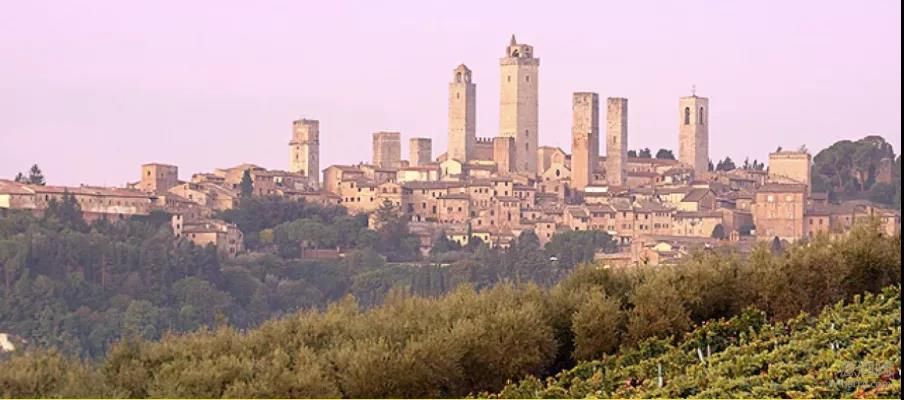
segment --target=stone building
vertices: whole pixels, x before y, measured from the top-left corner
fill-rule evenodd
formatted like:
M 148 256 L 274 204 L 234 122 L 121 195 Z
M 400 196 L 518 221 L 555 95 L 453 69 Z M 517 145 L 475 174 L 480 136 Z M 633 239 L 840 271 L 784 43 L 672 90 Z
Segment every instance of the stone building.
M 592 183 L 594 170 L 599 156 L 599 99 L 596 93 L 585 92 L 573 93 L 573 102 L 571 173 L 573 187 L 578 190 L 582 190 L 587 186 Z
M 679 103 L 679 151 L 678 160 L 694 169 L 695 176 L 699 178 L 707 175 L 709 162 L 708 145 L 708 121 L 709 115 L 708 98 L 700 97 L 694 95 L 680 98 Z
M 141 165 L 141 176 L 139 184 L 139 189 L 148 193 L 164 193 L 170 188 L 179 184 L 178 177 L 178 166 L 156 163 L 149 163 Z
M 409 141 L 409 166 L 413 167 L 422 166 L 432 162 L 432 140 L 429 138 L 411 138 Z
M 562 148 L 547 146 L 541 146 L 538 150 L 538 174 L 543 174 L 551 167 L 554 165 L 570 165 L 570 156 L 561 149 Z
M 517 156 L 516 153 L 516 149 L 515 140 L 510 137 L 497 137 L 493 139 L 493 158 L 496 163 L 497 168 L 496 172 L 500 174 L 508 174 L 514 171 L 514 163 Z
M 756 235 L 758 240 L 771 240 L 776 237 L 783 240 L 792 241 L 798 240 L 804 236 L 804 214 L 806 210 L 806 185 L 800 184 L 791 184 L 769 183 L 757 189 L 752 207 L 753 221 L 756 228 Z
M 289 144 L 290 150 L 290 155 L 289 172 L 298 173 L 308 177 L 308 183 L 314 187 L 319 187 L 319 176 L 320 172 L 319 163 L 319 121 L 315 120 L 301 119 L 293 122 L 293 131 L 292 138 Z
M 400 132 L 375 132 L 373 135 L 373 164 L 378 167 L 385 168 L 399 168 L 401 165 L 401 155 Z
M 499 136 L 515 138 L 515 153 L 514 170 L 518 172 L 525 172 L 532 175 L 537 174 L 538 124 L 538 75 L 539 59 L 534 57 L 532 45 L 518 44 L 513 34 L 509 45 L 506 50 L 506 56 L 500 59 L 501 73 L 500 116 L 500 131 Z
M 628 140 L 627 123 L 628 106 L 626 98 L 607 98 L 607 127 L 606 150 L 606 180 L 609 185 L 618 186 L 625 186 L 627 179 L 626 169 Z
M 779 183 L 798 183 L 806 185 L 808 194 L 810 191 L 811 163 L 811 156 L 806 150 L 794 151 L 781 151 L 781 150 L 769 154 L 768 175 L 770 180 Z
M 243 234 L 236 225 L 220 220 L 211 219 L 199 220 L 192 220 L 185 218 L 182 214 L 172 215 L 171 224 L 175 237 L 184 239 L 190 241 L 196 245 L 202 247 L 212 244 L 216 247 L 219 253 L 229 257 L 234 257 L 244 250 L 243 243 Z
M 113 221 L 124 219 L 136 215 L 148 215 L 153 204 L 151 199 L 155 196 L 140 190 L 119 188 L 86 186 L 70 187 L 46 185 L 34 185 L 5 180 L 0 180 L 0 209 L 13 209 L 29 211 L 40 216 L 54 202 L 61 202 L 66 194 L 71 195 L 80 208 L 84 219 L 89 222 L 104 218 Z
M 463 64 L 457 67 L 453 73 L 453 81 L 449 84 L 448 117 L 448 143 L 447 158 L 465 162 L 471 159 L 476 141 L 476 86 L 472 81 L 471 71 Z

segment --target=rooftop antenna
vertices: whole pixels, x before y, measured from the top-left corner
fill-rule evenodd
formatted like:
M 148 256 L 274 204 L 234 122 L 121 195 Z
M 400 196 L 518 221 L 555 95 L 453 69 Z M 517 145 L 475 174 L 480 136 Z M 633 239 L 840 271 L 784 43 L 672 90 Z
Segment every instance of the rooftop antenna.
M 692 96 L 696 96 L 696 85 L 694 85 L 696 84 L 692 85 Z

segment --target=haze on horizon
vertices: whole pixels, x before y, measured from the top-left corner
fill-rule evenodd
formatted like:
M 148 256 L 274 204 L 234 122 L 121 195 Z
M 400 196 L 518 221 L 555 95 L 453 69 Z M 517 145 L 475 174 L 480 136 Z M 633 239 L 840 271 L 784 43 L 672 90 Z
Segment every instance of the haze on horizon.
M 121 184 L 138 179 L 140 164 L 155 161 L 179 165 L 182 180 L 194 173 L 249 162 L 271 169 L 287 169 L 292 120 L 303 117 L 321 120 L 321 167 L 371 160 L 371 132 L 394 129 L 402 133 L 404 157 L 409 137 L 432 137 L 435 157 L 446 149 L 447 91 L 453 68 L 463 62 L 472 69 L 477 87 L 477 136 L 489 138 L 498 134 L 499 61 L 511 35 L 533 47 L 540 60 L 540 143 L 570 150 L 571 92 L 586 91 L 629 99 L 629 148 L 677 149 L 678 99 L 696 86 L 698 94 L 711 98 L 710 153 L 714 161 L 729 155 L 738 162 L 748 156 L 763 161 L 776 147 L 795 148 L 805 144 L 813 153 L 838 140 L 879 134 L 901 152 L 901 3 L 894 1 L 766 1 L 754 3 L 715 1 L 458 2 L 338 2 L 260 1 L 51 2 L 0 2 L 0 178 L 10 178 L 37 162 L 51 184 Z

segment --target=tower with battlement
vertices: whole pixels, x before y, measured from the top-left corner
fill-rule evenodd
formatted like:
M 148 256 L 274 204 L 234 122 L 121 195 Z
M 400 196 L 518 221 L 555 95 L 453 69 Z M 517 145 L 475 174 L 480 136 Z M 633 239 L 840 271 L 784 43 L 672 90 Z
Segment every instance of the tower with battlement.
M 708 98 L 698 97 L 695 93 L 690 96 L 681 97 L 679 103 L 679 161 L 693 168 L 695 177 L 700 178 L 707 175 L 709 162 L 708 145 L 709 110 L 708 105 Z
M 472 81 L 471 70 L 461 63 L 453 72 L 453 78 L 449 85 L 448 116 L 448 143 L 447 158 L 465 162 L 472 158 L 476 139 L 476 86 Z
M 518 44 L 513 35 L 507 48 L 505 57 L 500 59 L 501 75 L 500 114 L 500 129 L 499 136 L 514 138 L 516 156 L 512 166 L 515 171 L 535 175 L 537 171 L 538 125 L 538 75 L 539 59 L 534 57 L 533 47 L 526 44 Z
M 289 144 L 290 150 L 290 156 L 289 171 L 291 172 L 304 174 L 308 179 L 309 184 L 315 187 L 319 187 L 319 121 L 315 120 L 301 119 L 293 122 L 293 130 L 292 139 Z
M 607 98 L 607 111 L 606 166 L 606 180 L 609 185 L 620 186 L 624 186 L 627 180 L 626 171 L 628 140 L 628 102 L 626 98 Z
M 597 163 L 599 152 L 599 99 L 597 93 L 583 92 L 573 93 L 573 104 L 571 174 L 572 185 L 575 189 L 582 190 L 587 186 L 592 183 L 594 170 Z

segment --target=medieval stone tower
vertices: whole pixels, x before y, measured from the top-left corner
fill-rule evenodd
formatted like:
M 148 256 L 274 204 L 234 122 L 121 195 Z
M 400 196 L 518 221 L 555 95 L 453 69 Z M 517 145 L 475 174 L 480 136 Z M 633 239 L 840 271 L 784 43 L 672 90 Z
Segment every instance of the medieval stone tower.
M 431 162 L 432 160 L 432 140 L 429 138 L 411 138 L 409 141 L 409 162 L 411 166 L 421 166 Z
M 627 179 L 626 174 L 627 151 L 628 145 L 628 102 L 626 98 L 607 98 L 607 127 L 606 150 L 607 154 L 606 165 L 606 180 L 609 185 L 620 186 L 625 185 Z
M 453 81 L 449 84 L 448 119 L 448 145 L 447 158 L 465 162 L 473 156 L 473 150 L 476 140 L 476 86 L 472 81 L 471 71 L 462 63 L 453 72 Z
M 400 132 L 375 132 L 373 135 L 373 164 L 380 168 L 398 169 L 401 165 L 401 153 Z
M 509 45 L 506 50 L 506 56 L 500 59 L 501 71 L 500 116 L 500 137 L 513 137 L 515 141 L 515 151 L 516 157 L 513 166 L 515 171 L 531 174 L 537 174 L 538 126 L 538 75 L 539 59 L 534 57 L 532 45 L 518 44 L 513 34 Z
M 693 167 L 696 178 L 704 176 L 708 173 L 709 156 L 708 151 L 708 119 L 709 115 L 708 98 L 696 96 L 694 93 L 692 96 L 682 97 L 679 102 L 679 161 Z
M 580 92 L 573 94 L 572 150 L 571 169 L 572 169 L 571 180 L 572 185 L 575 189 L 582 190 L 592 182 L 593 174 L 599 154 L 599 99 L 597 93 Z
M 290 148 L 290 172 L 301 173 L 308 177 L 309 183 L 315 187 L 319 187 L 319 177 L 320 173 L 319 164 L 319 121 L 315 120 L 301 119 L 293 122 L 293 132 L 292 139 L 289 144 Z

